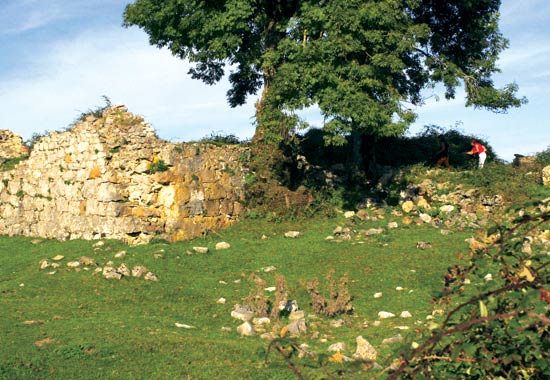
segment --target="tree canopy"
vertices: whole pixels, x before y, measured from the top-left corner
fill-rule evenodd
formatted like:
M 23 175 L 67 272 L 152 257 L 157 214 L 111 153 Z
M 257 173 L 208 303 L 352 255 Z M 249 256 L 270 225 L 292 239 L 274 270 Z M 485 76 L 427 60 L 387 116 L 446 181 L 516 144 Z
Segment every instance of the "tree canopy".
M 124 26 L 139 26 L 149 35 L 151 44 L 169 48 L 173 54 L 194 64 L 190 72 L 192 77 L 213 85 L 227 74 L 231 87 L 227 94 L 229 104 L 234 107 L 245 103 L 248 96 L 263 91 L 257 103 L 257 138 L 280 137 L 300 122 L 295 111 L 317 104 L 325 119 L 323 127 L 331 143 L 342 144 L 347 135 L 354 133 L 375 136 L 400 135 L 415 119 L 415 108 L 423 104 L 422 89 L 443 83 L 446 98 L 454 98 L 458 87 L 463 85 L 466 92 L 466 105 L 502 112 L 521 105 L 526 100 L 516 97 L 517 86 L 512 83 L 500 89 L 495 88 L 492 75 L 499 71 L 497 64 L 498 55 L 507 47 L 507 41 L 498 29 L 500 0 L 178 0 L 138 0 L 127 6 L 124 15 Z

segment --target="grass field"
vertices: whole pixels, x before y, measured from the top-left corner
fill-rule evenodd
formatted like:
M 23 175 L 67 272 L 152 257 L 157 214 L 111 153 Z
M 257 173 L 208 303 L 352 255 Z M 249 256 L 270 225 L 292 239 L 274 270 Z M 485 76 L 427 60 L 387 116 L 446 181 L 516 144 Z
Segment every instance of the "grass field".
M 348 357 L 355 351 L 355 338 L 360 334 L 376 347 L 380 355 L 379 363 L 385 366 L 398 356 L 399 344 L 382 344 L 382 340 L 400 333 L 405 339 L 403 345 L 420 338 L 414 328 L 436 307 L 431 302 L 433 295 L 442 288 L 442 281 L 447 267 L 459 262 L 460 253 L 466 252 L 468 247 L 464 239 L 473 235 L 471 230 L 442 235 L 438 229 L 427 225 L 402 226 L 400 218 L 388 214 L 378 221 L 351 221 L 340 217 L 333 219 L 315 219 L 293 223 L 274 223 L 259 219 L 247 219 L 233 227 L 202 239 L 174 244 L 159 243 L 130 248 L 117 241 L 106 241 L 104 246 L 94 249 L 94 242 L 80 241 L 32 243 L 32 238 L 0 237 L 0 292 L 1 310 L 0 379 L 268 379 L 296 379 L 294 375 L 277 356 L 271 355 L 267 364 L 262 355 L 270 342 L 257 336 L 240 338 L 235 329 L 241 322 L 229 316 L 234 304 L 242 303 L 255 286 L 250 277 L 255 274 L 273 286 L 276 274 L 286 278 L 290 298 L 295 299 L 307 315 L 308 332 L 298 339 L 298 343 L 307 343 L 312 350 L 323 354 L 332 343 L 345 342 Z M 353 314 L 336 317 L 344 320 L 344 327 L 331 327 L 329 318 L 313 315 L 305 282 L 317 277 L 323 283 L 326 275 L 333 268 L 336 278 L 348 274 L 354 309 Z M 67 263 L 83 256 L 92 257 L 100 267 L 113 260 L 115 268 L 123 262 L 129 267 L 142 264 L 159 277 L 158 283 L 129 277 L 118 280 L 107 280 L 92 269 L 79 271 L 66 267 Z M 338 226 L 349 226 L 358 233 L 350 240 L 339 243 L 324 240 Z M 360 231 L 375 227 L 384 227 L 393 219 L 400 224 L 399 228 L 385 231 L 382 235 L 365 237 Z M 373 324 L 379 311 L 388 311 L 397 315 L 406 310 L 414 317 L 385 319 L 377 326 Z M 60 268 L 40 270 L 39 262 L 63 254 Z M 205 246 L 211 249 L 207 254 L 189 254 L 194 246 Z M 220 241 L 230 242 L 231 248 L 217 252 L 213 247 Z M 297 229 L 302 235 L 296 239 L 284 238 L 284 232 Z M 423 250 L 416 247 L 419 240 L 432 242 L 432 248 Z M 128 252 L 124 258 L 113 258 L 121 250 Z M 261 268 L 276 266 L 276 271 L 265 273 Z M 177 328 L 174 323 L 187 324 L 195 328 Z M 215 302 L 221 297 L 227 298 L 225 305 Z M 377 292 L 383 292 L 381 299 L 372 297 Z M 408 326 L 410 330 L 398 330 L 397 326 Z M 360 377 L 362 372 L 349 375 Z

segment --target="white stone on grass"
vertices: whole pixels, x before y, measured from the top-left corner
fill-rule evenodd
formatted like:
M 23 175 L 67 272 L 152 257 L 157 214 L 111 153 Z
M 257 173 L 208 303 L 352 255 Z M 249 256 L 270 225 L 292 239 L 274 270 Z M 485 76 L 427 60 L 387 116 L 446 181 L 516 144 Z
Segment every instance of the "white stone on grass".
M 376 361 L 377 357 L 377 352 L 375 348 L 365 339 L 361 335 L 356 338 L 357 347 L 356 351 L 353 355 L 354 358 L 366 361 L 372 361 L 370 362 Z
M 249 322 L 245 322 L 237 327 L 237 332 L 242 336 L 251 336 L 256 334 L 254 333 L 256 333 L 254 328 Z
M 392 318 L 396 315 L 390 312 L 384 311 L 380 311 L 378 314 L 378 318 L 383 319 Z
M 190 329 L 194 329 L 196 327 L 189 325 L 176 322 L 175 325 L 178 328 Z
M 301 234 L 299 231 L 289 231 L 285 233 L 284 236 L 288 238 L 296 238 L 302 235 Z
M 231 247 L 229 243 L 225 242 L 220 242 L 216 244 L 215 249 L 218 250 L 222 250 L 229 249 Z

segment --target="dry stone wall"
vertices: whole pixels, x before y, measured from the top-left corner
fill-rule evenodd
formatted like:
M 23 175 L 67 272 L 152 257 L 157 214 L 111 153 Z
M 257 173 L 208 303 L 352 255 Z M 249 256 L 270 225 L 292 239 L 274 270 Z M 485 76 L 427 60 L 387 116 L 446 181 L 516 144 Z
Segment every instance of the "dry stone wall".
M 8 130 L 0 130 L 0 160 L 20 157 L 28 154 L 28 148 L 24 145 L 22 137 Z
M 22 162 L 14 169 L 0 174 L 0 233 L 60 239 L 87 239 L 108 238 L 119 239 L 132 244 L 145 243 L 156 237 L 174 241 L 194 238 L 208 231 L 221 229 L 233 223 L 242 212 L 242 208 L 245 168 L 241 163 L 248 153 L 245 147 L 235 146 L 216 147 L 210 144 L 175 144 L 157 138 L 153 129 L 143 119 L 128 112 L 123 105 L 106 108 L 101 117 L 89 116 L 68 131 L 51 133 L 36 143 L 28 159 Z

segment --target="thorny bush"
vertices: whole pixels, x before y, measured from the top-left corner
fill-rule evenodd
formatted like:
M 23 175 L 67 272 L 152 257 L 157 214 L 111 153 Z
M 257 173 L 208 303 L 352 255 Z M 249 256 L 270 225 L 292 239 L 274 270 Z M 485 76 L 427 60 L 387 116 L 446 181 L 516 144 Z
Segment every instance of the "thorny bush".
M 550 379 L 550 214 L 546 205 L 542 204 L 530 215 L 524 210 L 519 210 L 520 217 L 490 229 L 481 244 L 471 245 L 471 264 L 464 268 L 456 266 L 450 268 L 445 278 L 445 288 L 437 300 L 450 308 L 442 325 L 432 327 L 423 343 L 414 345 L 401 356 L 401 365 L 387 378 L 392 379 Z

